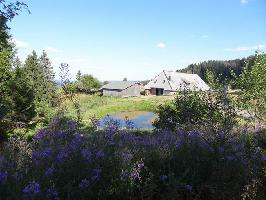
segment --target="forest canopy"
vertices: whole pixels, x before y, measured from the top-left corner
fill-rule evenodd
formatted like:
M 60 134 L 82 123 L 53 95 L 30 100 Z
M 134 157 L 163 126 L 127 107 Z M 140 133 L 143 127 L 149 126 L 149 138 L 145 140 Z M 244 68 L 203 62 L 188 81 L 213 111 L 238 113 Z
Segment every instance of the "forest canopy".
M 234 75 L 239 76 L 243 71 L 246 66 L 250 69 L 254 64 L 255 56 L 253 56 L 253 55 L 246 58 L 230 60 L 210 60 L 198 63 L 191 64 L 184 68 L 176 71 L 178 72 L 189 73 L 198 74 L 204 81 L 208 82 L 207 79 L 207 71 L 209 70 L 213 72 L 220 82 L 220 83 L 225 84 L 234 79 Z

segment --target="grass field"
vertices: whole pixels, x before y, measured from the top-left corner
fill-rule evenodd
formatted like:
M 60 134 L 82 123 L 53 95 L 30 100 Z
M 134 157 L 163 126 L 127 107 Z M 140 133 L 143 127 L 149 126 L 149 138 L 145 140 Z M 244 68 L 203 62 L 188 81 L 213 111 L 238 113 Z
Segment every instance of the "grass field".
M 158 105 L 163 104 L 168 101 L 175 97 L 163 96 L 152 96 L 130 97 L 126 98 L 118 97 L 112 97 L 100 96 L 80 94 L 79 99 L 81 110 L 82 122 L 85 124 L 89 124 L 92 117 L 101 118 L 109 114 L 113 114 L 118 112 L 137 111 L 142 111 L 155 112 Z M 67 101 L 66 104 L 67 111 L 67 115 L 71 117 L 75 117 L 75 112 L 74 107 L 71 102 Z

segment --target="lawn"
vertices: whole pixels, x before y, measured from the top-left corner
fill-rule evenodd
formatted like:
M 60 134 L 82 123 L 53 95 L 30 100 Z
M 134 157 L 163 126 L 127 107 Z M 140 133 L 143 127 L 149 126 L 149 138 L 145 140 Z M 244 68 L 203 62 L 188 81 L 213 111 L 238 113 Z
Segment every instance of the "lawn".
M 90 123 L 90 120 L 92 117 L 101 118 L 109 114 L 114 114 L 119 112 L 136 111 L 142 111 L 155 112 L 158 105 L 163 104 L 168 101 L 175 97 L 163 96 L 152 96 L 130 97 L 126 98 L 118 97 L 111 97 L 91 95 L 79 94 L 79 99 L 81 110 L 82 122 L 86 124 Z M 66 101 L 65 105 L 67 109 L 67 115 L 70 117 L 75 117 L 75 112 L 74 107 L 72 103 L 68 101 Z

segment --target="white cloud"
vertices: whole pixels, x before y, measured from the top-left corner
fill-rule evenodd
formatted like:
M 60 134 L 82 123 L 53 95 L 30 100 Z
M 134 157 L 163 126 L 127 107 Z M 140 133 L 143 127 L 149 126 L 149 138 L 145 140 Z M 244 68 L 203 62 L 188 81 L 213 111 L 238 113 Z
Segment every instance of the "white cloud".
M 241 51 L 253 51 L 266 49 L 266 45 L 260 44 L 261 45 L 252 46 L 248 46 L 250 47 L 245 46 L 234 48 L 227 48 L 226 51 L 238 52 Z
M 161 42 L 156 45 L 158 48 L 165 48 L 166 46 L 166 44 Z
M 19 40 L 15 38 L 13 38 L 12 37 L 11 42 L 13 42 L 17 48 L 29 48 L 30 46 L 27 42 Z
M 248 4 L 248 0 L 240 0 L 240 2 L 242 5 L 247 4 Z
M 57 48 L 51 47 L 46 47 L 44 50 L 51 53 L 55 53 L 60 52 Z

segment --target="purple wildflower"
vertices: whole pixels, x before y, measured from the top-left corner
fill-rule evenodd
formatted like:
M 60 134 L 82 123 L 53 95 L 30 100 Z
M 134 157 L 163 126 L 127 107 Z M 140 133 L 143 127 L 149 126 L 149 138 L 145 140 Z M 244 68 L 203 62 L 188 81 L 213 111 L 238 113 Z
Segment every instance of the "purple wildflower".
M 190 192 L 192 191 L 192 186 L 190 185 L 185 185 L 185 189 Z
M 218 152 L 220 153 L 224 153 L 225 151 L 224 147 L 223 146 L 219 146 L 221 147 L 218 147 Z
M 94 169 L 93 168 L 92 173 L 91 181 L 98 181 L 100 178 L 102 171 L 103 170 L 96 168 L 98 169 Z
M 192 130 L 189 134 L 190 139 L 194 140 L 195 141 L 199 139 L 200 139 L 200 135 L 199 132 L 198 132 L 194 130 L 193 132 Z
M 60 150 L 56 158 L 56 160 L 58 163 L 62 163 L 67 159 L 68 155 L 68 153 L 66 149 L 61 149 L 63 150 Z
M 127 152 L 122 152 L 121 154 L 122 160 L 126 163 L 128 163 L 132 158 L 133 157 L 131 153 Z
M 227 160 L 231 161 L 235 161 L 236 159 L 236 157 L 232 155 L 228 155 L 230 156 L 226 156 Z
M 37 141 L 37 142 L 41 142 L 43 140 L 47 137 L 47 133 L 48 133 L 47 129 L 40 129 L 40 131 L 39 129 L 35 135 L 34 133 L 33 139 Z
M 50 187 L 50 189 L 49 187 L 46 193 L 46 198 L 51 199 L 58 199 L 58 193 L 54 187 Z
M 26 186 L 23 190 L 23 193 L 26 194 L 30 194 L 35 195 L 40 193 L 40 185 L 36 182 L 32 182 Z
M 50 148 L 46 148 L 42 150 L 40 154 L 41 158 L 43 159 L 47 159 L 51 153 L 52 151 L 52 149 Z
M 77 128 L 77 123 L 75 121 L 71 120 L 70 119 L 67 123 L 67 125 L 68 129 L 73 130 Z
M 91 153 L 90 149 L 86 148 L 84 149 L 82 149 L 81 154 L 84 159 L 88 162 L 92 161 L 91 160 L 92 153 Z
M 33 152 L 32 156 L 32 160 L 34 164 L 38 165 L 39 161 L 39 152 L 36 148 Z
M 78 149 L 79 149 L 83 142 L 83 139 L 81 135 L 79 134 L 75 134 L 74 137 L 71 142 L 69 146 L 70 150 L 74 151 Z
M 86 178 L 86 179 L 81 180 L 80 184 L 79 185 L 80 188 L 83 189 L 84 189 L 90 186 L 91 183 L 89 179 Z
M 61 131 L 57 131 L 54 135 L 55 138 L 59 140 L 63 140 L 67 138 L 68 134 L 65 132 Z
M 142 162 L 140 163 L 137 164 L 137 165 L 139 169 L 143 168 L 144 167 L 144 163 Z
M 49 177 L 53 175 L 54 173 L 54 167 L 51 167 L 47 169 L 44 174 L 46 177 Z
M 0 172 L 0 185 L 2 185 L 6 183 L 8 176 L 8 172 L 4 171 L 5 172 Z
M 160 175 L 160 180 L 163 181 L 167 180 L 168 176 L 164 175 L 162 175 L 161 177 Z
M 104 154 L 105 155 L 103 151 L 102 150 L 98 150 L 100 151 L 97 151 L 96 156 L 97 159 L 101 159 L 104 158 Z

